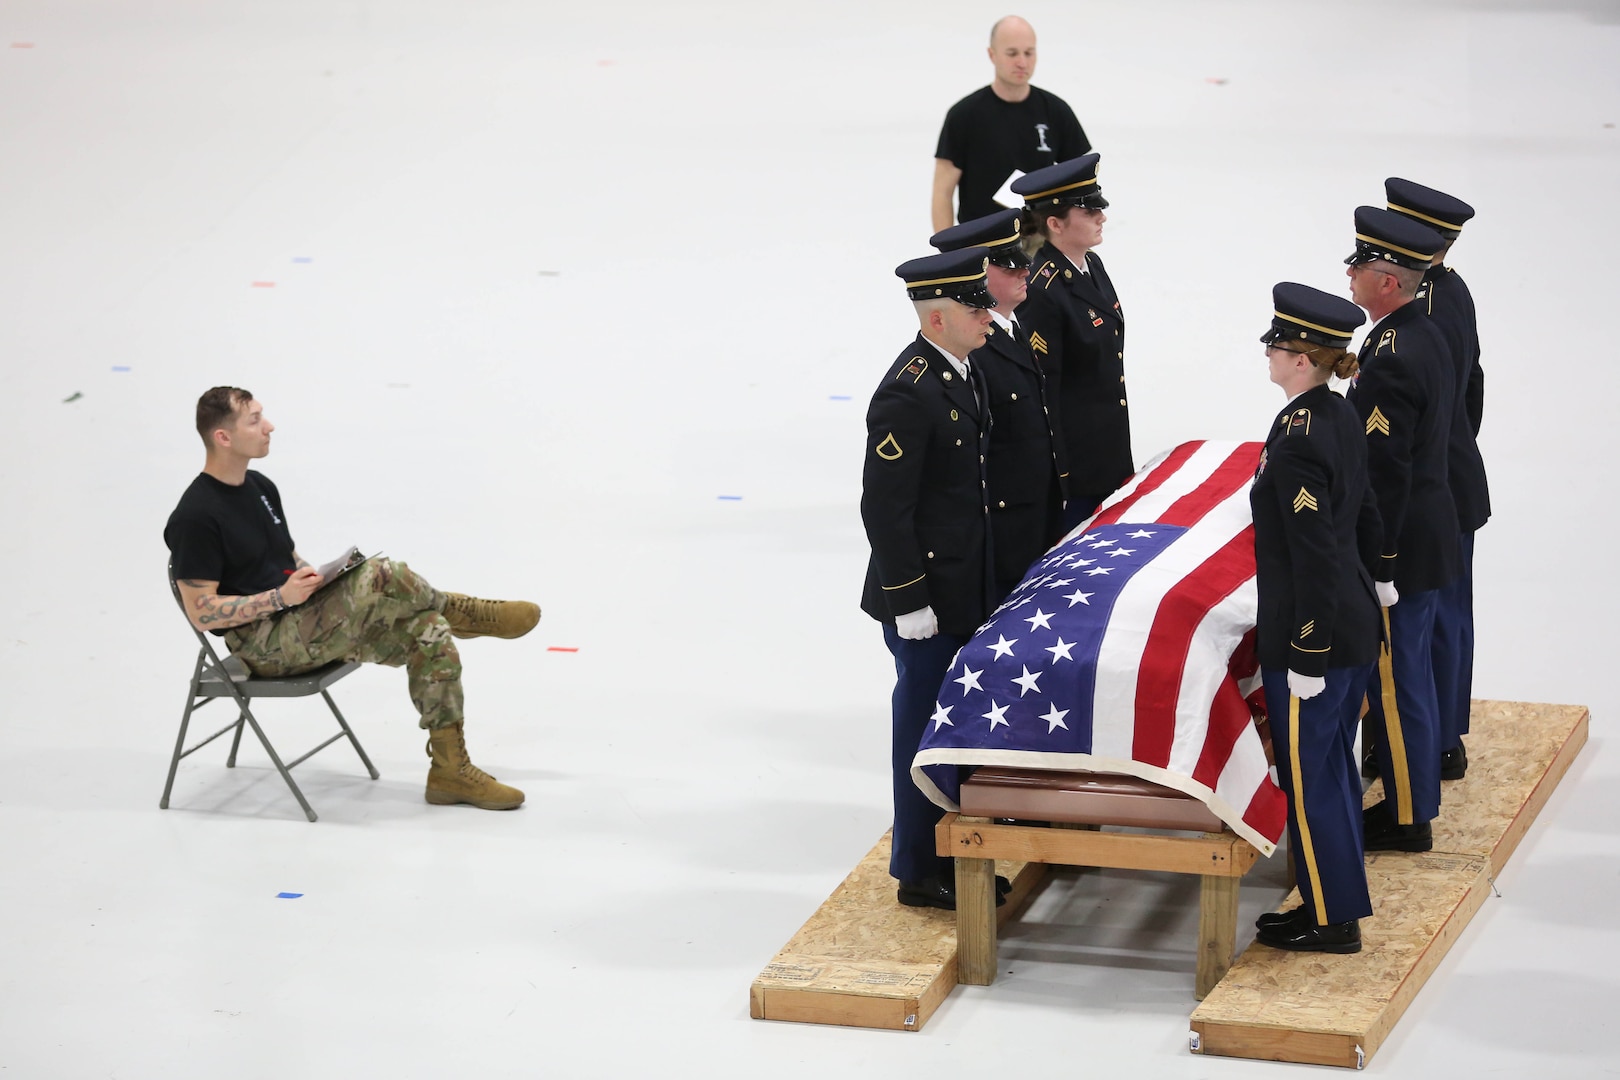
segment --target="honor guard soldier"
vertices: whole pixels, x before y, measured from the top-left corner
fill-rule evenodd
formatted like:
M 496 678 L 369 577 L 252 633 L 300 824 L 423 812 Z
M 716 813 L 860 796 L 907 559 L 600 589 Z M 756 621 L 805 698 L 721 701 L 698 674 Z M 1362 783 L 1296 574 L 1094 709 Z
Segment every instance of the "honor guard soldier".
M 1024 199 L 1030 225 L 1045 241 L 1037 253 L 1026 301 L 1017 312 L 1048 379 L 1050 396 L 1057 402 L 1058 428 L 1063 440 L 1067 504 L 1064 515 L 1065 531 L 1084 520 L 1134 472 L 1123 364 L 1124 319 L 1117 294 L 1094 248 L 1101 243 L 1107 205 L 1097 181 L 1098 155 L 1094 153 L 1027 174 L 1012 185 Z
M 1443 240 L 1434 230 L 1386 209 L 1364 206 L 1355 211 L 1356 248 L 1347 261 L 1352 299 L 1377 321 L 1362 345 L 1360 371 L 1347 396 L 1363 420 L 1368 446 L 1369 474 L 1382 522 L 1383 544 L 1376 579 L 1394 579 L 1384 596 L 1387 645 L 1368 688 L 1367 733 L 1376 754 L 1387 797 L 1365 812 L 1365 849 L 1423 851 L 1432 848 L 1431 822 L 1440 806 L 1439 718 L 1431 651 L 1439 592 L 1458 575 L 1457 515 L 1448 480 L 1447 449 L 1455 397 L 1453 366 L 1444 336 L 1414 296 Z
M 1271 426 L 1251 490 L 1258 591 L 1257 642 L 1279 782 L 1288 799 L 1287 822 L 1303 905 L 1288 912 L 1260 916 L 1257 941 L 1281 949 L 1346 953 L 1360 950 L 1359 919 L 1372 914 L 1361 845 L 1361 786 L 1354 744 L 1361 702 L 1379 652 L 1381 633 L 1377 596 L 1365 560 L 1376 557 L 1382 529 L 1367 477 L 1367 449 L 1362 422 L 1353 407 L 1326 385 L 1331 375 L 1347 378 L 1356 372 L 1356 356 L 1345 350 L 1365 317 L 1350 301 L 1298 284 L 1284 282 L 1273 287 L 1274 320 L 1263 336 L 1271 379 L 1289 399 Z
M 986 464 L 994 570 L 996 604 L 1012 591 L 1034 562 L 1062 536 L 1062 500 L 1058 440 L 1042 368 L 1014 314 L 1025 298 L 1030 260 L 1021 245 L 1021 211 L 1012 208 L 935 233 L 929 243 L 944 252 L 980 245 L 988 250 L 987 286 L 997 306 L 989 312 L 993 321 L 987 341 L 969 359 L 985 378 L 992 425 Z
M 903 905 L 955 908 L 953 859 L 935 854 L 934 827 L 943 813 L 915 786 L 909 770 L 953 657 L 993 609 L 986 464 L 991 426 L 987 390 L 969 356 L 985 342 L 995 301 L 986 288 L 987 250 L 973 247 L 912 260 L 896 268 L 919 315 L 920 332 L 887 371 L 868 408 L 861 514 L 872 551 L 861 608 L 883 625 L 884 639 L 896 662 L 897 682 L 892 698 L 892 770 L 894 818 L 890 872 L 899 882 L 898 899 Z
M 1449 195 L 1397 177 L 1384 182 L 1388 209 L 1434 229 L 1444 240 L 1416 297 L 1440 328 L 1450 347 L 1457 385 L 1448 450 L 1448 479 L 1459 517 L 1459 573 L 1452 583 L 1440 589 L 1432 652 L 1440 714 L 1441 780 L 1457 780 L 1466 774 L 1467 758 L 1462 736 L 1468 733 L 1474 650 L 1472 571 L 1475 533 L 1490 519 L 1490 505 L 1486 471 L 1476 440 L 1482 421 L 1484 386 L 1474 301 L 1462 277 L 1443 263 L 1446 255 L 1475 210 L 1468 204 Z

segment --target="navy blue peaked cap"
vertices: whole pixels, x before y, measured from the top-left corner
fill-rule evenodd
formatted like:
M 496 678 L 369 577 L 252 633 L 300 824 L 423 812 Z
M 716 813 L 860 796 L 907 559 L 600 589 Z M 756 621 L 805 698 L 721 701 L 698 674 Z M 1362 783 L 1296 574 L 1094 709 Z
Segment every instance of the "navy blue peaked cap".
M 1097 176 L 1100 156 L 1094 152 L 1030 172 L 1013 183 L 1012 190 L 1024 198 L 1027 209 L 1046 210 L 1057 207 L 1073 205 L 1094 209 L 1106 208 L 1110 203 L 1102 195 Z
M 989 251 L 984 247 L 974 246 L 910 260 L 896 268 L 895 273 L 905 281 L 908 295 L 912 300 L 952 299 L 972 307 L 994 308 L 997 302 L 989 292 L 986 283 Z
M 987 247 L 989 262 L 1007 269 L 1027 269 L 1032 262 L 1021 246 L 1021 219 L 1024 211 L 1014 208 L 971 220 L 938 232 L 930 238 L 930 244 L 942 252 L 949 252 L 972 246 Z
M 1437 231 L 1410 218 L 1384 208 L 1361 206 L 1355 210 L 1356 244 L 1354 253 L 1343 261 L 1347 264 L 1358 264 L 1381 260 L 1412 269 L 1427 269 L 1445 241 Z
M 1385 180 L 1385 191 L 1388 209 L 1436 230 L 1446 239 L 1455 239 L 1465 223 L 1475 215 L 1474 207 L 1450 195 L 1405 179 L 1392 177 Z
M 1347 348 L 1355 331 L 1364 323 L 1366 317 L 1361 308 L 1343 297 L 1298 283 L 1285 282 L 1274 285 L 1273 294 L 1274 317 L 1270 328 L 1259 340 L 1267 344 L 1291 340 L 1299 340 L 1339 349 Z

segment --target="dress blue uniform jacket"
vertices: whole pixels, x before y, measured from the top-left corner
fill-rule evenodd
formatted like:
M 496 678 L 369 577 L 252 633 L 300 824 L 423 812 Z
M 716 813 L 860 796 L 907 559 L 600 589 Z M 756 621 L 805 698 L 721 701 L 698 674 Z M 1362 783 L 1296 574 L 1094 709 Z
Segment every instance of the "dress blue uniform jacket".
M 1361 366 L 1347 397 L 1362 419 L 1367 440 L 1369 477 L 1383 525 L 1382 567 L 1373 574 L 1380 580 L 1393 580 L 1402 595 L 1437 589 L 1452 581 L 1459 573 L 1457 514 L 1449 483 L 1447 452 L 1456 395 L 1453 363 L 1442 333 L 1421 304 L 1411 300 L 1386 316 L 1369 333 L 1359 355 Z
M 1448 477 L 1458 513 L 1459 526 L 1464 533 L 1478 531 L 1491 517 L 1486 471 L 1476 440 L 1482 421 L 1484 378 L 1479 359 L 1480 350 L 1474 302 L 1464 280 L 1448 267 L 1432 266 L 1414 301 L 1423 305 L 1446 339 L 1453 361 L 1457 389 L 1448 446 Z
M 988 388 L 992 423 L 987 460 L 988 501 L 997 602 L 1013 589 L 1029 568 L 1062 534 L 1060 447 L 1043 369 L 1021 332 L 1015 337 L 996 323 L 987 342 L 969 357 L 982 373 Z
M 895 361 L 874 394 L 868 410 L 861 515 L 872 551 L 862 598 L 862 610 L 881 623 L 893 624 L 897 616 L 932 606 L 942 632 L 970 636 L 993 609 L 986 475 L 990 433 L 990 415 L 981 412 L 972 386 L 954 371 L 939 350 L 920 334 Z
M 1136 471 L 1131 450 L 1129 416 L 1123 367 L 1124 319 L 1119 300 L 1100 258 L 1092 251 L 1085 256 L 1088 273 L 1082 273 L 1060 252 L 1049 243 L 1037 253 L 1026 299 L 1017 314 L 1045 371 L 1063 444 L 1067 497 L 1112 494 Z
M 1286 406 L 1272 426 L 1250 494 L 1254 523 L 1258 589 L 1257 644 L 1261 667 L 1290 669 L 1303 675 L 1324 676 L 1328 669 L 1372 664 L 1377 658 L 1382 634 L 1376 592 L 1364 560 L 1376 556 L 1382 537 L 1380 517 L 1367 477 L 1367 442 L 1358 413 L 1324 384 L 1304 392 Z

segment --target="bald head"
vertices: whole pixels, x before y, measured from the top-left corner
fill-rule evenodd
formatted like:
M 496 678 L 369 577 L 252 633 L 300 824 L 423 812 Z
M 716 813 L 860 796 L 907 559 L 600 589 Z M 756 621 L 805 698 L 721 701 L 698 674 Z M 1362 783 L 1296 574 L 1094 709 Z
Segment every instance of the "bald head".
M 1004 100 L 1015 102 L 1024 100 L 1027 96 L 1036 61 L 1036 37 L 1032 26 L 1021 17 L 1009 15 L 996 22 L 992 28 L 988 53 L 996 70 L 992 88 L 996 95 Z
M 1034 45 L 1035 33 L 1031 24 L 1021 17 L 1014 15 L 1009 15 L 1000 19 L 992 26 L 989 43 L 991 49 L 995 49 L 998 44 L 998 36 L 1005 31 L 1009 33 L 1027 36 L 1030 45 Z

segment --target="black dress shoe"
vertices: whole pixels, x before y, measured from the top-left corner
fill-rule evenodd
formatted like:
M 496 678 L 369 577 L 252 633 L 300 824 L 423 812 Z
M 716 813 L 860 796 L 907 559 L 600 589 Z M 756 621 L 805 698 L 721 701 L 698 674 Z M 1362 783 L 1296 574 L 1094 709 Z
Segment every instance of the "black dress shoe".
M 1011 892 L 1012 884 L 1009 879 L 1001 875 L 995 875 L 995 885 L 998 901 L 1006 896 Z
M 1407 825 L 1397 824 L 1392 813 L 1387 809 L 1387 799 L 1363 810 L 1364 852 L 1385 851 L 1423 852 L 1431 850 L 1433 844 L 1431 824 L 1427 822 Z
M 1256 942 L 1281 950 L 1337 953 L 1356 953 L 1362 949 L 1358 920 L 1320 926 L 1310 919 L 1294 923 L 1262 927 L 1257 933 Z
M 1297 923 L 1302 923 L 1309 919 L 1307 909 L 1303 906 L 1280 912 L 1269 912 L 1263 913 L 1257 917 L 1255 924 L 1258 929 L 1263 929 L 1269 927 L 1282 927 Z
M 1361 763 L 1361 777 L 1368 779 L 1377 779 L 1381 773 L 1376 753 L 1369 748 L 1364 753 Z
M 1464 745 L 1460 742 L 1456 747 L 1443 753 L 1441 759 L 1440 779 L 1444 781 L 1451 781 L 1463 779 L 1466 775 L 1468 766 L 1468 759 Z
M 953 911 L 957 909 L 954 882 L 932 877 L 919 882 L 900 882 L 897 892 L 897 898 L 900 904 L 913 907 L 929 907 Z M 1005 905 L 1005 895 L 997 888 L 996 906 Z

